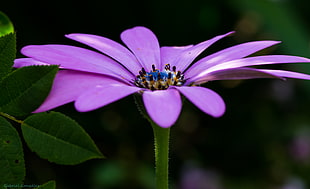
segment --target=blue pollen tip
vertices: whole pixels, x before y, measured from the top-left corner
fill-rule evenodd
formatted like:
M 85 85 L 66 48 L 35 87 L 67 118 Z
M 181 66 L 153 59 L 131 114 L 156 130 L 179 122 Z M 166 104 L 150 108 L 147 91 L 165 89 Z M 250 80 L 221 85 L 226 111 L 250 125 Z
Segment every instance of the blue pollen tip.
M 182 71 L 176 71 L 176 67 L 174 65 L 171 72 L 170 68 L 170 64 L 166 64 L 163 71 L 158 71 L 160 70 L 156 69 L 155 65 L 152 65 L 152 69 L 150 72 L 146 72 L 144 68 L 142 68 L 140 72 L 139 70 L 139 75 L 137 75 L 134 84 L 137 86 L 141 88 L 146 88 L 152 90 L 164 90 L 168 88 L 170 86 L 180 86 L 184 84 L 184 75 L 180 72 Z

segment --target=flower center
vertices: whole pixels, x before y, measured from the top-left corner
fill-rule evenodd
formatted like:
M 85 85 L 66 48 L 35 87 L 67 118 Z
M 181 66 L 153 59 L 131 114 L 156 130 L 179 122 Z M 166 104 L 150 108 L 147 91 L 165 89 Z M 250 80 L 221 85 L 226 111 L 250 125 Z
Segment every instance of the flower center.
M 184 84 L 184 75 L 180 73 L 182 72 L 180 71 L 176 71 L 176 66 L 173 66 L 171 71 L 170 64 L 166 64 L 164 69 L 163 71 L 159 71 L 159 70 L 155 68 L 155 65 L 152 65 L 152 69 L 150 72 L 146 72 L 144 68 L 143 68 L 139 71 L 139 75 L 137 75 L 135 80 L 134 83 L 137 87 L 146 88 L 152 90 L 164 90 L 168 88 L 170 86 L 180 86 Z

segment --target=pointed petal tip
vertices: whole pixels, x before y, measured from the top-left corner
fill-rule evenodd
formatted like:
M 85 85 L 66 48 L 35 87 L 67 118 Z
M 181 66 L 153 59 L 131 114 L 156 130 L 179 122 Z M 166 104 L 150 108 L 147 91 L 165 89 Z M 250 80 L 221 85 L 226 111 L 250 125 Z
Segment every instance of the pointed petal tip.
M 235 31 L 231 31 L 226 34 L 231 35 L 237 32 Z
M 73 40 L 80 37 L 80 36 L 87 35 L 91 35 L 91 34 L 77 33 L 69 33 L 71 34 L 66 34 L 64 35 L 66 38 L 73 39 Z
M 225 37 L 228 37 L 233 35 L 237 32 L 235 31 L 230 31 L 221 35 L 225 35 Z
M 220 36 L 224 37 L 228 37 L 233 35 L 237 32 L 235 31 L 230 31 L 223 34 L 215 36 L 217 37 L 221 37 Z
M 76 33 L 72 33 L 70 34 L 66 34 L 64 35 L 65 37 L 70 39 L 74 38 L 75 34 Z
M 308 58 L 302 57 L 304 58 L 306 62 L 310 62 L 310 59 Z
M 310 75 L 302 73 L 290 71 L 283 70 L 279 70 L 263 69 L 259 69 L 262 71 L 267 73 L 272 74 L 282 79 L 282 80 L 286 80 L 286 78 L 301 79 L 306 80 L 310 80 Z

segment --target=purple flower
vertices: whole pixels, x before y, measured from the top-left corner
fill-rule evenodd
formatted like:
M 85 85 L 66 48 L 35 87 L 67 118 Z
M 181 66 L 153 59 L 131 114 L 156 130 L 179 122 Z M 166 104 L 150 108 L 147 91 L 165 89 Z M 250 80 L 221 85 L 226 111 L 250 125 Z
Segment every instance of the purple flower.
M 199 86 L 200 84 L 215 80 L 249 79 L 256 78 L 288 78 L 310 79 L 309 75 L 289 71 L 251 68 L 249 66 L 284 63 L 305 62 L 310 62 L 307 58 L 283 55 L 275 55 L 247 57 L 255 52 L 279 43 L 278 41 L 257 41 L 240 44 L 220 51 L 205 57 L 193 63 L 197 56 L 215 42 L 233 33 L 233 31 L 213 38 L 195 45 L 176 47 L 160 47 L 156 36 L 148 29 L 144 27 L 135 27 L 122 32 L 121 38 L 128 48 L 107 38 L 95 35 L 83 34 L 70 34 L 66 37 L 85 44 L 101 52 L 101 53 L 78 47 L 66 45 L 32 45 L 24 47 L 20 52 L 29 58 L 15 59 L 15 67 L 34 65 L 45 65 L 56 64 L 62 68 L 56 76 L 51 92 L 45 101 L 35 112 L 46 111 L 70 102 L 75 102 L 76 109 L 81 112 L 91 111 L 104 106 L 134 93 L 140 93 L 142 97 L 147 112 L 152 120 L 161 127 L 169 127 L 175 123 L 181 111 L 182 104 L 181 99 L 181 93 L 202 111 L 214 117 L 221 117 L 225 111 L 225 103 L 219 95 L 210 89 Z
M 203 169 L 198 167 L 199 166 L 188 164 L 190 165 L 185 165 L 181 173 L 181 176 L 180 189 L 221 189 L 223 188 L 221 182 L 220 175 L 213 171 Z

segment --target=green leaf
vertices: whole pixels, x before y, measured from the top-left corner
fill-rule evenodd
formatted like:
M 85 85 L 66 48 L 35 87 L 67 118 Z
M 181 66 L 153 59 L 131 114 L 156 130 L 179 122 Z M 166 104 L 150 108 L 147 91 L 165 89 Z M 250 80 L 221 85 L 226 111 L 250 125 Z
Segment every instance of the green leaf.
M 42 158 L 47 159 L 51 162 L 54 162 L 58 164 L 72 165 L 80 163 L 90 159 L 99 158 L 105 158 L 98 149 L 88 134 L 84 131 L 82 127 L 78 125 L 75 121 L 68 117 L 60 113 L 54 112 L 47 113 L 45 112 L 43 113 L 35 114 L 27 118 L 22 125 L 22 131 L 24 138 L 30 149 L 38 154 Z
M 35 189 L 56 189 L 56 182 L 54 181 L 50 181 L 46 183 L 42 185 L 41 185 Z
M 47 96 L 50 90 L 56 73 L 59 67 L 56 66 L 31 66 L 27 67 L 23 67 L 16 70 L 3 79 L 0 83 L 0 111 L 1 111 L 14 116 L 21 116 L 26 115 L 38 108 Z
M 15 129 L 7 120 L 0 116 L 0 179 L 0 187 L 5 187 L 5 184 L 22 184 L 25 176 L 25 168 L 23 150 L 21 141 L 19 135 Z
M 16 35 L 15 33 L 11 33 L 4 36 L 0 37 L 0 80 L 10 72 L 12 68 L 14 59 L 15 59 L 16 55 Z M 1 18 L 1 13 L 0 16 Z M 1 24 L 1 19 L 0 22 Z M 1 29 L 1 25 L 0 27 Z
M 2 12 L 0 10 L 0 36 L 1 36 L 5 35 L 9 33 L 13 33 L 14 32 L 14 28 L 12 23 L 8 17 Z

